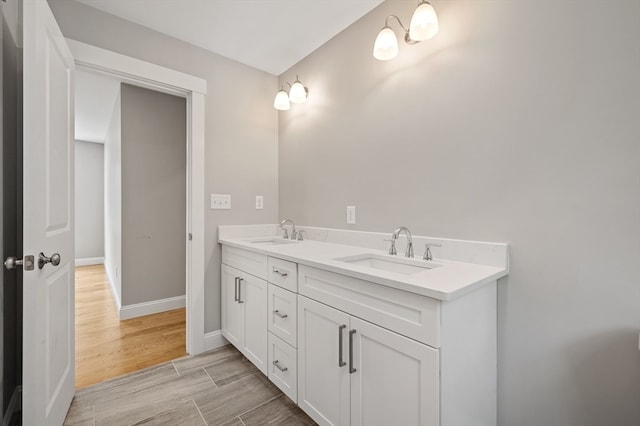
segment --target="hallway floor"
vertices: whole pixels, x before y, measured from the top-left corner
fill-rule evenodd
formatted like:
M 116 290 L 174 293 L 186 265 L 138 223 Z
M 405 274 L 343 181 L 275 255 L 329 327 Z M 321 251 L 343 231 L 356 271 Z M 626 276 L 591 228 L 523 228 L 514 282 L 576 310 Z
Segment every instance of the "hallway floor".
M 268 425 L 311 425 L 316 424 L 231 345 L 196 356 L 179 359 L 79 390 L 76 394 L 64 424 L 69 425 L 88 425 L 99 426 L 152 424 L 173 425 L 222 425 L 233 426 Z
M 181 309 L 120 321 L 105 270 L 103 265 L 76 267 L 75 301 L 76 310 L 76 390 L 84 387 L 181 357 L 186 356 L 186 309 Z

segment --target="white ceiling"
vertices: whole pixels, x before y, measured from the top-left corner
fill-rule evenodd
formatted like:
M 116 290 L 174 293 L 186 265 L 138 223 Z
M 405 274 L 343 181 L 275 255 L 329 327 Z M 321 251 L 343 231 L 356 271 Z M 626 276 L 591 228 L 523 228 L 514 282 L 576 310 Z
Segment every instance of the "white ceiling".
M 78 0 L 80 2 L 240 62 L 278 76 L 385 0 Z
M 119 91 L 120 82 L 118 80 L 87 72 L 75 70 L 75 139 L 91 142 L 104 143 Z

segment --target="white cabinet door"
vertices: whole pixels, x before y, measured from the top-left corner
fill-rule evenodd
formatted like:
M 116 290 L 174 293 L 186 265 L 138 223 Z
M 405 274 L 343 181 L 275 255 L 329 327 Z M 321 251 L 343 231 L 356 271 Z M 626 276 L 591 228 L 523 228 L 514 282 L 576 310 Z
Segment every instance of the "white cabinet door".
M 348 343 L 349 315 L 304 297 L 298 295 L 298 405 L 314 420 L 322 425 L 345 425 L 349 424 L 350 403 L 348 361 Z M 342 345 L 342 352 L 338 351 Z
M 238 287 L 238 281 L 242 272 L 223 264 L 221 270 L 221 323 L 223 336 L 232 344 L 242 351 L 244 342 L 244 306 L 237 301 Z
M 353 332 L 353 367 L 355 371 L 351 376 L 351 425 L 439 425 L 439 357 L 437 350 L 352 316 L 350 332 Z
M 268 351 L 268 342 L 267 289 L 267 282 L 248 274 L 241 273 L 238 289 L 238 303 L 244 307 L 244 336 L 243 353 L 248 359 L 266 375 L 267 373 Z

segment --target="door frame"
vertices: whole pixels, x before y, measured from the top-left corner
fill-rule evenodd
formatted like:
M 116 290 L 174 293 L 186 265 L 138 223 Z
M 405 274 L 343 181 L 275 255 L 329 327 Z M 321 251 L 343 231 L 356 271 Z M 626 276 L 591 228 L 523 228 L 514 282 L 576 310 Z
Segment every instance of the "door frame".
M 204 312 L 205 233 L 204 221 L 205 203 L 204 149 L 205 145 L 205 96 L 207 92 L 207 81 L 201 78 L 67 38 L 66 40 L 75 60 L 76 69 L 93 71 L 115 77 L 124 82 L 185 98 L 187 106 L 187 206 L 185 239 L 186 243 L 186 348 L 187 354 L 194 355 L 205 351 Z

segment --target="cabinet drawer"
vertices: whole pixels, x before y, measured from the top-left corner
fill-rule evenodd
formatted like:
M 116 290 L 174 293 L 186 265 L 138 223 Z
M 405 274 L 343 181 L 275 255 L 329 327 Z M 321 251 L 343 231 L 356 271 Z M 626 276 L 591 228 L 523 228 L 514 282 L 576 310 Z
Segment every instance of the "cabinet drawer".
M 265 280 L 267 279 L 267 256 L 249 251 L 223 245 L 222 250 L 222 263 L 233 267 Z
M 269 320 L 268 329 L 273 333 L 292 346 L 297 348 L 297 298 L 296 294 L 269 283 L 268 290 L 268 304 Z
M 297 280 L 297 264 L 293 262 L 282 260 L 277 258 L 269 257 L 268 260 L 268 281 L 273 284 L 277 285 L 293 292 L 297 293 L 298 289 Z
M 306 296 L 378 325 L 436 348 L 440 347 L 440 302 L 434 299 L 373 283 L 299 264 L 299 293 Z
M 297 404 L 297 350 L 272 333 L 269 333 L 269 353 L 268 358 L 269 362 L 268 371 L 268 377 L 279 389 L 293 401 Z

